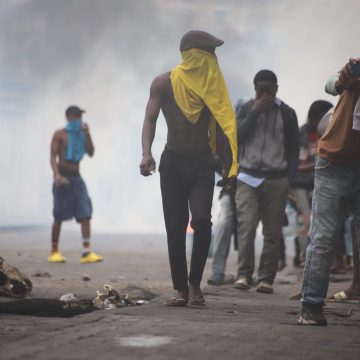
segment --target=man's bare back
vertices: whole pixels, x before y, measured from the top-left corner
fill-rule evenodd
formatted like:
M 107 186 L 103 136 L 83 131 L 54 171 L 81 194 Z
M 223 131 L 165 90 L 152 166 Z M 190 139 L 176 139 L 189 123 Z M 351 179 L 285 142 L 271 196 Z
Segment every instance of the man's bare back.
M 167 147 L 174 152 L 183 153 L 197 153 L 209 150 L 209 136 L 208 132 L 210 117 L 210 111 L 205 106 L 197 123 L 192 125 L 176 104 L 170 78 L 170 71 L 156 77 L 151 84 L 150 95 L 146 110 L 143 131 L 143 159 L 140 165 L 141 173 L 146 176 L 151 174 L 155 169 L 155 161 L 152 156 L 151 151 L 151 144 L 155 134 L 156 122 L 161 109 L 167 123 L 168 130 L 167 139 Z
M 56 185 L 60 185 L 67 181 L 63 178 L 66 176 L 79 175 L 80 171 L 80 162 L 70 162 L 65 160 L 65 156 L 68 142 L 68 135 L 65 129 L 60 129 L 54 132 L 51 144 L 51 164 L 54 174 L 54 178 Z M 93 156 L 94 152 L 94 148 L 87 124 L 83 124 L 83 129 L 85 136 L 85 148 L 86 152 L 89 156 Z

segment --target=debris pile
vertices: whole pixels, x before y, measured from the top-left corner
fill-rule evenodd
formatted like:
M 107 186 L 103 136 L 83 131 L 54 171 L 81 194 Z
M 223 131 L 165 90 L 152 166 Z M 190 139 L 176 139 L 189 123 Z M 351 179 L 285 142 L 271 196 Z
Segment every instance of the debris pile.
M 104 292 L 97 291 L 97 296 L 93 299 L 80 299 L 73 293 L 68 293 L 63 295 L 58 299 L 37 298 L 16 300 L 14 301 L 0 302 L 0 313 L 8 313 L 22 315 L 28 315 L 50 317 L 72 317 L 76 315 L 88 313 L 100 309 L 113 309 L 132 306 L 139 306 L 147 303 L 156 296 L 149 291 L 136 287 L 127 287 L 120 293 L 110 285 L 103 285 Z
M 28 277 L 22 273 L 16 268 L 6 263 L 4 259 L 0 257 L 0 296 L 5 296 L 9 297 L 22 298 L 32 291 L 32 283 Z
M 142 299 L 134 299 L 133 295 L 128 293 L 121 295 L 110 285 L 104 285 L 103 287 L 106 293 L 102 293 L 97 289 L 97 295 L 93 302 L 94 306 L 99 309 L 106 309 L 106 310 L 110 309 L 126 307 L 131 306 L 137 306 L 145 304 L 150 300 Z
M 36 272 L 36 273 L 31 276 L 34 277 L 39 277 L 50 278 L 52 277 L 51 274 L 50 274 L 47 272 Z

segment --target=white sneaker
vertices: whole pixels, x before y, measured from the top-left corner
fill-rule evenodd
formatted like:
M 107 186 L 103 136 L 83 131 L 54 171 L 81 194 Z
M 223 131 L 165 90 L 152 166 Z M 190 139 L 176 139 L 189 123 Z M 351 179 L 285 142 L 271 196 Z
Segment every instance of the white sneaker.
M 250 288 L 249 282 L 247 278 L 244 276 L 240 276 L 238 280 L 234 282 L 233 287 L 237 289 L 244 290 L 249 290 Z
M 273 288 L 272 284 L 269 283 L 264 281 L 261 281 L 258 285 L 256 292 L 264 293 L 268 294 L 272 294 L 273 292 Z

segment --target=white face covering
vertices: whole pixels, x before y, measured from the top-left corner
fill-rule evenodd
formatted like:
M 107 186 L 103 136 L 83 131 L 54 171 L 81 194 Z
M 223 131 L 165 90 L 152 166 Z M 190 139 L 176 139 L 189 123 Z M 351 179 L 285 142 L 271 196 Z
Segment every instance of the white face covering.
M 359 96 L 354 110 L 353 117 L 353 125 L 352 129 L 358 131 L 360 131 L 360 96 Z

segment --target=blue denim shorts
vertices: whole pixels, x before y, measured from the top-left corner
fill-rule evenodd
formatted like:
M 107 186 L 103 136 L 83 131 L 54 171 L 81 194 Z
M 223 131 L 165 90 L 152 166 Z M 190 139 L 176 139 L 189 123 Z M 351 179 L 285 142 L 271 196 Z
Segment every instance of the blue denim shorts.
M 69 184 L 59 186 L 53 185 L 53 215 L 55 220 L 62 221 L 69 220 L 75 218 L 79 222 L 84 219 L 91 218 L 92 214 L 92 207 L 91 200 L 88 194 L 86 186 L 83 180 L 80 176 L 74 176 L 70 177 L 67 177 Z

